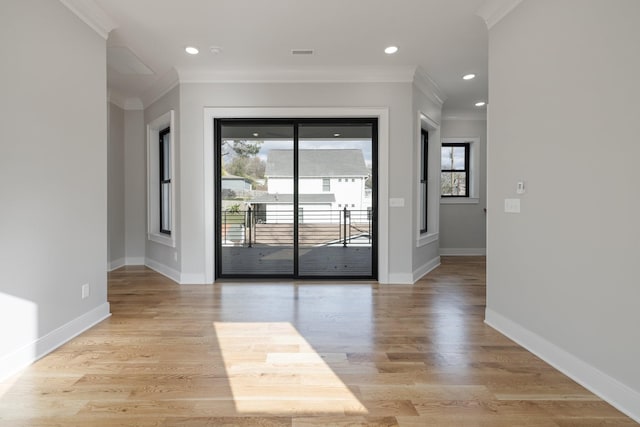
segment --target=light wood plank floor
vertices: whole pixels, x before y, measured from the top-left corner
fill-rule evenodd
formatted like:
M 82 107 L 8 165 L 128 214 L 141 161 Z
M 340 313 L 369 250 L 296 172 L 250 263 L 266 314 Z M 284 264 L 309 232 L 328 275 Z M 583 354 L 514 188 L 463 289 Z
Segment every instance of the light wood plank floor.
M 149 269 L 127 267 L 109 275 L 109 298 L 113 316 L 57 350 L 0 386 L 0 426 L 142 426 L 491 426 L 589 427 L 594 426 L 630 426 L 638 424 L 483 323 L 485 303 L 484 258 L 443 258 L 444 264 L 414 286 L 295 282 L 227 283 L 210 286 L 179 286 Z

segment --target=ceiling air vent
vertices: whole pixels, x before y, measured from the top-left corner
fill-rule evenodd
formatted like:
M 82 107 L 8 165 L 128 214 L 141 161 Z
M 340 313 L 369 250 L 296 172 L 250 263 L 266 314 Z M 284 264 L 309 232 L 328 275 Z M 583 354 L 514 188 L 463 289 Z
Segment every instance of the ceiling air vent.
M 311 55 L 314 53 L 313 49 L 292 49 L 291 51 L 292 55 Z

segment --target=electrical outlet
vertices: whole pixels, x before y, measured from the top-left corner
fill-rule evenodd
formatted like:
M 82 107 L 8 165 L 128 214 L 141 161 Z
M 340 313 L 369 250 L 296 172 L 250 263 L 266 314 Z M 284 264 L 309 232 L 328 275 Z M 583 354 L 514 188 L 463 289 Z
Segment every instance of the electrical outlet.
M 83 284 L 81 288 L 81 291 L 82 299 L 85 299 L 89 297 L 90 293 L 90 288 L 89 284 Z

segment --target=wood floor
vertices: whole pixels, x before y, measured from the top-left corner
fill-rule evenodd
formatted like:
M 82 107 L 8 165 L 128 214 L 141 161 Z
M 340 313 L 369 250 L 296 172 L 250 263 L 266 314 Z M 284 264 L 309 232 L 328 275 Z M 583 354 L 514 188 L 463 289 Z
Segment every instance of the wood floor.
M 113 316 L 57 350 L 0 386 L 0 426 L 29 426 L 199 426 L 456 426 L 545 426 L 561 427 L 630 426 L 638 424 L 483 323 L 485 303 L 484 258 L 444 258 L 441 266 L 414 286 L 363 284 L 269 282 L 257 284 L 224 283 L 213 286 L 180 286 L 146 268 L 122 268 L 109 275 L 109 298 Z

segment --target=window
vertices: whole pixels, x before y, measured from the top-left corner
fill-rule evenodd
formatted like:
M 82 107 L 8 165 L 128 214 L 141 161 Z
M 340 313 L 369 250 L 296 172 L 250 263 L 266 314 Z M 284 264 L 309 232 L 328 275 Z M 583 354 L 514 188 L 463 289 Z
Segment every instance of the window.
M 470 143 L 443 143 L 441 149 L 441 197 L 469 197 L 470 176 L 469 172 L 470 148 Z
M 420 205 L 421 209 L 420 222 L 420 233 L 427 233 L 427 216 L 428 208 L 427 210 L 428 192 L 428 133 L 426 129 L 421 129 L 420 152 Z
M 328 178 L 323 178 L 322 181 L 322 191 L 325 192 L 329 192 L 330 190 L 330 179 Z
M 171 110 L 147 124 L 147 238 L 151 241 L 166 245 L 171 247 L 175 247 L 176 228 L 175 223 L 175 200 L 174 193 L 175 181 L 174 174 L 175 168 L 174 157 L 175 135 L 172 131 L 174 128 L 174 112 Z
M 160 187 L 159 214 L 159 232 L 170 235 L 171 233 L 171 150 L 170 141 L 171 135 L 170 126 L 159 132 L 159 183 Z

